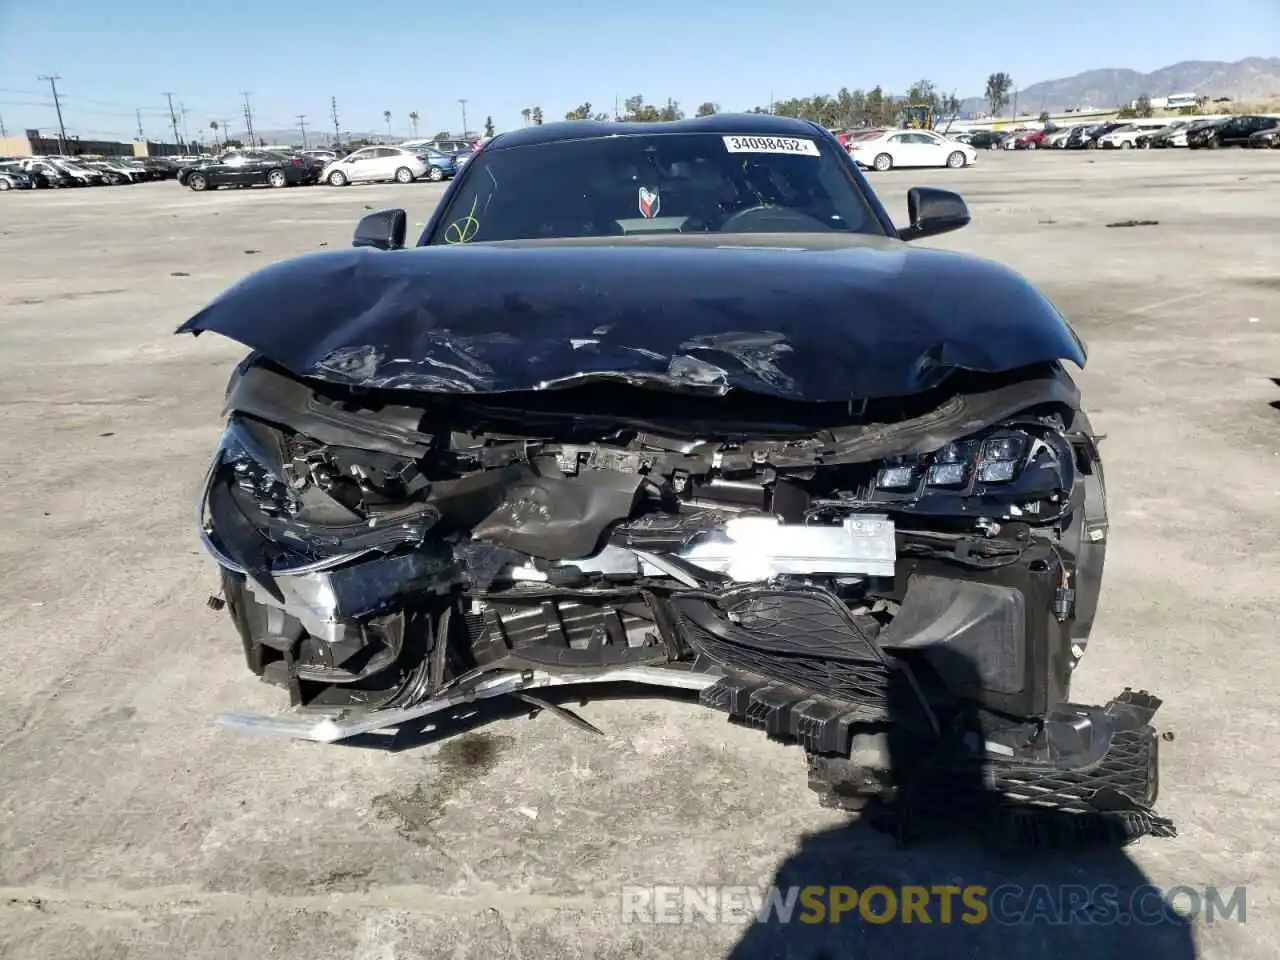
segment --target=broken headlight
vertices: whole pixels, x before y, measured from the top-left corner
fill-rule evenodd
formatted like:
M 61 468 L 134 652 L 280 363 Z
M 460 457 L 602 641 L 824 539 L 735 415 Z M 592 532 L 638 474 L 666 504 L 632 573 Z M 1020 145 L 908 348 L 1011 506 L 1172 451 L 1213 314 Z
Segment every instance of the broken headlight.
M 1016 427 L 999 427 L 949 443 L 936 451 L 888 458 L 878 464 L 867 498 L 874 502 L 903 502 L 928 512 L 967 514 L 980 505 L 996 505 L 1000 514 L 1048 517 L 1063 510 L 1075 476 L 1074 456 L 1071 445 L 1059 430 L 1044 424 L 1020 424 Z
M 433 507 L 420 501 L 378 506 L 376 510 L 357 509 L 336 495 L 336 471 L 322 457 L 312 469 L 300 472 L 291 453 L 298 439 L 256 420 L 233 415 L 228 422 L 207 473 L 199 508 L 199 528 L 206 549 L 222 566 L 239 573 L 265 569 L 276 574 L 309 572 L 336 566 L 372 551 L 387 553 L 405 545 L 419 545 L 440 517 Z M 351 466 L 351 487 L 358 490 L 367 474 L 357 465 Z

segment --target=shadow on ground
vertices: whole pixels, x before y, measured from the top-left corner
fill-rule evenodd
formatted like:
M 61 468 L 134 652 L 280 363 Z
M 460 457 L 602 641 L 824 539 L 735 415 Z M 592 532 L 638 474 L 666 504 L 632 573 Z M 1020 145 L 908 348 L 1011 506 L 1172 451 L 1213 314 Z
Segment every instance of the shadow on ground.
M 772 882 L 779 892 L 811 888 L 787 922 L 761 912 L 730 952 L 727 960 L 868 960 L 985 958 L 1195 960 L 1192 921 L 1174 911 L 1123 848 L 1151 820 L 1143 815 L 1069 813 L 1016 804 L 993 790 L 981 764 L 950 762 L 963 751 L 944 744 L 962 739 L 971 715 L 959 701 L 937 707 L 944 745 L 925 746 L 910 731 L 910 722 L 920 709 L 916 682 L 907 673 L 896 674 L 889 691 L 890 717 L 883 780 L 892 787 L 847 824 L 808 836 L 778 870 Z M 950 652 L 934 661 L 950 690 L 981 687 L 976 668 L 970 658 Z M 833 906 L 840 903 L 846 911 L 833 923 Z M 922 670 L 915 677 L 935 690 Z M 1151 838 L 1146 843 L 1177 842 Z
M 888 761 L 875 776 L 892 785 L 892 802 L 871 803 L 845 824 L 807 836 L 776 872 L 772 884 L 792 911 L 761 911 L 726 956 L 726 960 L 866 960 L 987 958 L 1053 960 L 1196 960 L 1193 921 L 1177 912 L 1125 852 L 1128 835 L 1115 817 L 1017 807 L 988 788 L 981 766 L 948 765 L 943 748 L 931 757 L 946 771 L 921 776 L 921 740 L 909 730 L 920 721 L 919 679 L 902 671 L 889 687 Z M 569 707 L 576 702 L 620 698 L 686 698 L 683 694 L 639 686 L 595 685 L 537 691 L 536 703 L 503 697 L 402 728 L 393 735 L 352 738 L 346 745 L 401 752 L 457 737 L 439 758 L 442 766 L 456 765 L 464 778 L 484 771 L 486 757 L 467 755 L 465 734 L 501 719 L 544 712 L 590 729 Z M 945 660 L 952 690 L 979 685 L 975 666 L 965 657 Z M 939 725 L 959 729 L 957 718 L 970 715 L 957 702 L 937 704 Z M 1177 842 L 1149 837 L 1144 843 Z

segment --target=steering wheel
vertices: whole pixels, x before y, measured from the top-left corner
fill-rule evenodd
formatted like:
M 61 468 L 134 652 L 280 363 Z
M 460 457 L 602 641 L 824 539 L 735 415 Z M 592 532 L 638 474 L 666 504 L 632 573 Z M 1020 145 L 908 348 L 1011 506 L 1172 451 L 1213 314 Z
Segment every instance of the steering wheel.
M 752 221 L 763 221 L 792 220 L 798 222 L 802 229 L 811 229 L 810 224 L 820 224 L 822 229 L 829 230 L 829 225 L 819 218 L 790 207 L 767 204 L 759 204 L 734 213 L 722 222 L 718 232 L 753 232 L 756 226 Z

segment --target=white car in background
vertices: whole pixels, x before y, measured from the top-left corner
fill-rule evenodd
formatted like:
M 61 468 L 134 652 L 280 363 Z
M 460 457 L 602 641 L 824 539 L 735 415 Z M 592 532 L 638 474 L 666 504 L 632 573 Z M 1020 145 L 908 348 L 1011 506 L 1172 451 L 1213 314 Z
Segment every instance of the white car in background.
M 364 182 L 391 181 L 408 184 L 427 174 L 429 166 L 424 160 L 409 150 L 390 146 L 371 146 L 359 150 L 341 159 L 333 160 L 325 166 L 319 178 L 321 182 L 334 186 L 345 186 L 351 183 Z
M 1144 134 L 1153 133 L 1166 125 L 1167 121 L 1163 120 L 1145 120 L 1127 123 L 1121 126 L 1099 138 L 1098 147 L 1102 149 L 1134 149 L 1138 137 Z
M 958 168 L 975 163 L 978 151 L 973 147 L 925 130 L 888 130 L 849 143 L 848 152 L 859 166 L 883 172 L 898 167 L 943 167 Z

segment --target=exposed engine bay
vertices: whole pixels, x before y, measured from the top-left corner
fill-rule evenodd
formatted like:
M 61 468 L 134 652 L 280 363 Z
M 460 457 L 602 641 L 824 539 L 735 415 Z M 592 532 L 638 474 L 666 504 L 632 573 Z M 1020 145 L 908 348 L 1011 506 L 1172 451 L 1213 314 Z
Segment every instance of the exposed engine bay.
M 1069 376 L 1056 364 L 964 379 L 904 400 L 827 404 L 679 396 L 604 383 L 539 395 L 444 396 L 360 390 L 298 378 L 254 355 L 238 368 L 227 393 L 227 426 L 209 471 L 199 513 L 204 544 L 222 567 L 223 593 L 254 672 L 289 689 L 295 707 L 346 710 L 318 739 L 335 739 L 460 701 L 548 683 L 615 677 L 700 690 L 702 702 L 807 750 L 814 785 L 827 803 L 849 807 L 870 780 L 849 758 L 860 740 L 887 724 L 909 730 L 924 743 L 946 737 L 959 716 L 1004 766 L 993 775 L 1006 795 L 1071 811 L 1147 818 L 1132 833 L 1154 832 L 1154 698 L 1128 693 L 1103 709 L 1069 704 L 1070 675 L 1085 651 L 1098 601 L 1108 529 L 1104 483 L 1096 440 Z

